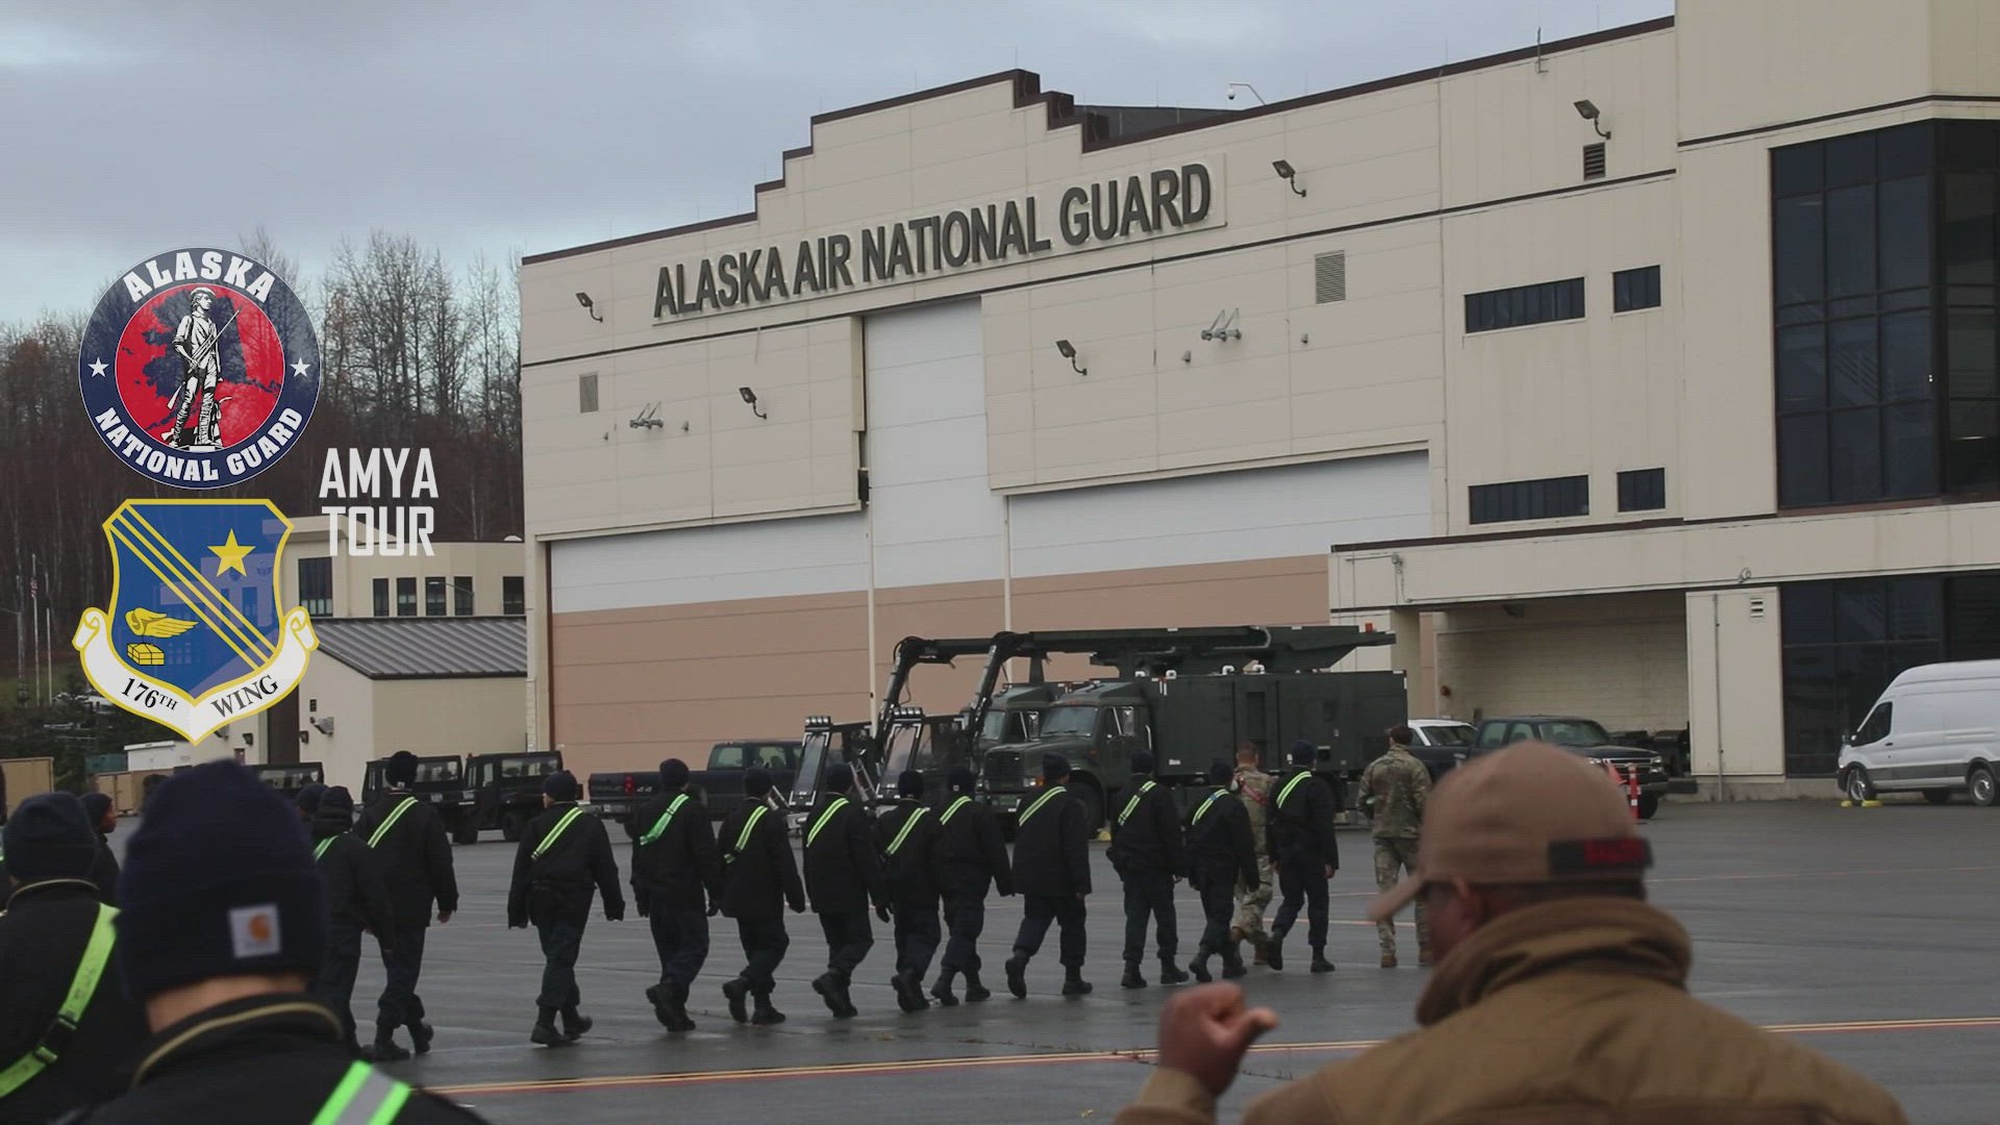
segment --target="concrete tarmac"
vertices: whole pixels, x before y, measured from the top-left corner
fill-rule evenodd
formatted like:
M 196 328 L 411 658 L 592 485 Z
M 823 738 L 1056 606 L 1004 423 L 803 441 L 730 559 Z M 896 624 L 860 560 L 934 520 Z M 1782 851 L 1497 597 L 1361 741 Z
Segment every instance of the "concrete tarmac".
M 807 983 L 824 968 L 825 948 L 815 915 L 787 915 L 792 942 L 775 999 L 790 1021 L 770 1030 L 733 1024 L 718 989 L 743 963 L 733 922 L 713 918 L 712 952 L 690 1002 L 697 1031 L 671 1036 L 657 1024 L 641 991 L 659 978 L 646 923 L 631 909 L 621 924 L 592 917 L 578 974 L 593 1032 L 574 1048 L 542 1049 L 527 1042 L 542 961 L 533 932 L 506 930 L 503 899 L 515 849 L 489 833 L 484 843 L 455 850 L 464 899 L 458 917 L 431 931 L 421 990 L 438 1034 L 432 1054 L 390 1069 L 470 1106 L 495 1123 L 634 1122 L 693 1117 L 709 1124 L 831 1118 L 979 1123 L 1109 1120 L 1143 1083 L 1163 991 L 1149 957 L 1147 990 L 1119 989 L 1123 920 L 1117 881 L 1096 845 L 1087 999 L 1061 999 L 1054 932 L 1029 971 L 1030 999 L 1011 999 L 1001 969 L 1020 919 L 1019 899 L 990 899 L 983 951 L 991 1002 L 901 1014 L 888 984 L 894 961 L 889 925 L 876 925 L 877 945 L 854 980 L 859 1019 L 834 1022 Z M 1882 1083 L 1902 1100 L 1913 1122 L 1974 1125 L 1993 1121 L 1991 1060 L 2000 1054 L 2000 994 L 1991 983 L 1993 936 L 2000 918 L 2000 810 L 1895 803 L 1866 811 L 1808 802 L 1715 805 L 1673 802 L 1642 830 L 1654 841 L 1653 900 L 1679 918 L 1695 937 L 1694 992 L 1754 1023 L 1781 1029 Z M 1257 968 L 1242 982 L 1252 1001 L 1277 1008 L 1284 1025 L 1261 1042 L 1222 1108 L 1232 1121 L 1253 1094 L 1413 1028 L 1413 1007 L 1428 974 L 1415 966 L 1415 936 L 1403 925 L 1403 969 L 1379 970 L 1375 932 L 1361 914 L 1373 891 L 1367 836 L 1342 831 L 1343 867 L 1333 886 L 1332 974 L 1309 976 L 1303 919 L 1288 945 L 1285 972 Z M 366 1036 L 382 981 L 379 963 L 364 966 L 355 1009 Z M 1178 897 L 1183 963 L 1192 952 L 1201 924 L 1195 896 L 1183 886 Z M 623 868 L 630 852 L 619 827 L 611 826 Z

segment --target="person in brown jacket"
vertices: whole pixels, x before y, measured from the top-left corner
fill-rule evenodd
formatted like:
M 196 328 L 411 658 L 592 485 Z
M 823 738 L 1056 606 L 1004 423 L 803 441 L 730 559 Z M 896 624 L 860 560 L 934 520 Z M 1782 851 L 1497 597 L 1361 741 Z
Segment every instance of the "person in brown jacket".
M 1646 903 L 1642 871 L 1651 864 L 1650 845 L 1639 836 L 1623 796 L 1583 759 L 1544 744 L 1520 743 L 1449 772 L 1427 803 L 1417 872 L 1373 901 L 1368 914 L 1378 922 L 1424 894 L 1438 963 L 1416 1009 L 1420 1029 L 1268 1092 L 1247 1107 L 1245 1124 L 1318 1123 L 1422 1125 L 1496 1120 L 1583 1121 L 1620 1125 L 1671 1121 L 1688 1125 L 1905 1125 L 1907 1118 L 1887 1092 L 1827 1058 L 1695 999 L 1686 990 L 1691 941 L 1677 921 Z M 1253 1040 L 1278 1023 L 1270 1009 L 1246 1009 L 1236 986 L 1219 984 L 1176 994 L 1161 1015 L 1159 1067 L 1117 1125 L 1205 1125 L 1216 1120 L 1216 1105 Z

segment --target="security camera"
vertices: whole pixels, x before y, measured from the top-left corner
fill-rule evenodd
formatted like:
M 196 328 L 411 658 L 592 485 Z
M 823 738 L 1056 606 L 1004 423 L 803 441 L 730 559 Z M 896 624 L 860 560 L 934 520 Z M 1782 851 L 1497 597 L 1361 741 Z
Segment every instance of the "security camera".
M 1226 100 L 1234 100 L 1236 96 L 1236 91 L 1232 88 L 1226 94 Z

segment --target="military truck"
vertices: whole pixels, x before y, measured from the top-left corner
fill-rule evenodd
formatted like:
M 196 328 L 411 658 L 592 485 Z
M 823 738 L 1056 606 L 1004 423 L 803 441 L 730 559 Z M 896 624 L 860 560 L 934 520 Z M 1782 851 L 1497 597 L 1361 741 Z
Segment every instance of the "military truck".
M 476 796 L 466 781 L 463 761 L 455 755 L 418 756 L 416 781 L 410 787 L 412 795 L 429 802 L 438 813 L 447 831 L 456 835 Z M 385 774 L 389 759 L 383 758 L 368 762 L 365 772 L 361 800 L 365 807 L 388 788 Z
M 1213 760 L 1231 760 L 1239 743 L 1252 743 L 1266 769 L 1280 766 L 1294 740 L 1310 740 L 1318 750 L 1315 772 L 1328 779 L 1345 808 L 1363 767 L 1387 748 L 1386 730 L 1406 720 L 1406 680 L 1402 672 L 1335 672 L 1327 670 L 1357 649 L 1394 643 L 1392 634 L 1332 626 L 1161 630 L 1154 644 L 1139 629 L 1092 652 L 1093 663 L 1116 665 L 1120 676 L 1078 685 L 1042 713 L 1036 740 L 995 746 L 980 753 L 982 793 L 1007 822 L 1039 789 L 1041 756 L 1056 751 L 1069 759 L 1093 829 L 1101 825 L 1110 798 L 1129 781 L 1131 754 L 1143 750 L 1156 756 L 1158 778 L 1173 787 L 1181 802 L 1201 791 L 1202 775 Z
M 845 763 L 854 769 L 867 795 L 873 797 L 873 770 L 869 768 L 874 742 L 868 722 L 835 723 L 827 714 L 807 717 L 802 738 L 798 766 L 791 786 L 786 794 L 787 824 L 790 831 L 797 832 L 814 805 L 827 768 L 834 763 Z
M 506 842 L 517 842 L 526 823 L 542 810 L 542 788 L 546 777 L 563 769 L 562 754 L 552 751 L 524 751 L 468 755 L 465 770 L 473 797 L 454 829 L 454 843 L 475 844 L 481 831 L 498 829 Z
M 264 763 L 248 767 L 254 776 L 269 786 L 287 801 L 296 801 L 298 795 L 308 784 L 324 783 L 324 768 L 321 762 L 303 762 L 286 764 Z

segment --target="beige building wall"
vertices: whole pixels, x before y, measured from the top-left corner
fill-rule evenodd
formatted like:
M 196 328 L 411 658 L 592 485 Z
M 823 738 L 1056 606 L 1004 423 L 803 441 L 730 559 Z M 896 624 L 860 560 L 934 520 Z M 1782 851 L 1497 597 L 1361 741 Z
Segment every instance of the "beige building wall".
M 1441 716 L 1466 720 L 1538 713 L 1569 714 L 1595 719 L 1610 729 L 1678 729 L 1688 724 L 1689 689 L 1685 611 L 1679 594 L 1639 594 L 1471 606 L 1434 614 Z
M 455 579 L 468 576 L 474 583 L 474 615 L 499 615 L 503 608 L 505 578 L 526 578 L 528 547 L 520 540 L 484 543 L 432 542 L 432 555 L 351 555 L 346 550 L 348 535 L 344 517 L 339 532 L 344 548 L 338 553 L 333 552 L 328 516 L 317 515 L 293 518 L 294 530 L 286 545 L 283 576 L 285 597 L 292 604 L 298 600 L 298 559 L 333 557 L 333 617 L 366 617 L 374 614 L 373 583 L 378 577 L 390 581 L 390 616 L 396 613 L 395 591 L 397 578 L 412 577 L 417 580 L 418 616 L 425 615 L 425 578 L 438 577 L 446 580 L 448 615 L 456 615 Z
M 306 674 L 296 691 L 299 698 L 299 729 L 306 733 L 299 748 L 300 761 L 321 761 L 327 784 L 346 786 L 358 802 L 361 798 L 366 763 L 393 751 L 382 751 L 373 681 L 322 652 L 309 662 Z M 327 735 L 313 725 L 315 720 L 332 721 L 333 733 Z

